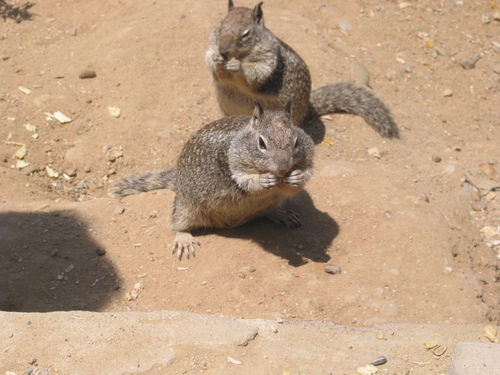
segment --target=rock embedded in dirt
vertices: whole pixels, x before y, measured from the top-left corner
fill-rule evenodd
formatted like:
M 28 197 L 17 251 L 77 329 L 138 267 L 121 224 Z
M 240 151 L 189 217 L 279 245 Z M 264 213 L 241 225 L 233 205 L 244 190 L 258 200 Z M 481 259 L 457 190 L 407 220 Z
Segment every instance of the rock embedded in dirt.
M 32 164 L 30 164 L 30 165 L 22 169 L 21 170 L 22 173 L 28 176 L 28 175 L 32 175 L 31 174 L 39 171 L 39 166 Z
M 70 177 L 75 177 L 77 174 L 77 172 L 75 168 L 64 169 L 64 174 Z
M 102 248 L 97 248 L 96 250 L 96 254 L 99 256 L 104 256 L 106 254 L 106 250 Z
M 110 149 L 108 153 L 108 160 L 112 162 L 116 161 L 119 158 L 123 157 L 123 152 L 121 148 L 122 147 L 114 147 Z
M 443 91 L 441 95 L 444 97 L 449 97 L 453 96 L 453 90 L 448 88 Z
M 118 214 L 123 214 L 125 212 L 125 208 L 122 206 L 116 206 L 114 210 L 115 213 Z
M 94 78 L 96 77 L 96 73 L 94 70 L 90 69 L 85 69 L 87 70 L 83 70 L 79 75 L 79 78 L 82 79 L 89 79 Z
M 324 271 L 327 273 L 335 275 L 337 274 L 341 274 L 342 271 L 341 270 L 340 266 L 332 264 L 326 264 L 324 268 Z
M 475 211 L 485 211 L 487 209 L 487 205 L 486 203 L 481 201 L 476 201 L 478 202 L 474 202 L 471 204 L 471 208 Z

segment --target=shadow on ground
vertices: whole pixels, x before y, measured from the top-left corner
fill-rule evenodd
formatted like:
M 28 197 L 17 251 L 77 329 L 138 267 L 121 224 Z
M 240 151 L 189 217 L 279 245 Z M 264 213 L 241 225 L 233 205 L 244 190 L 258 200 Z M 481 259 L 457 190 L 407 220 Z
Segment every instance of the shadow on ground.
M 39 312 L 81 310 L 97 311 L 105 305 L 113 293 L 119 277 L 113 265 L 102 254 L 104 249 L 90 237 L 88 229 L 84 221 L 71 211 L 53 211 L 49 213 L 29 213 L 9 212 L 0 214 L 0 310 L 23 312 Z
M 21 5 L 12 5 L 3 0 L 0 0 L 0 15 L 5 22 L 8 18 L 18 23 L 20 23 L 24 21 L 33 19 L 33 15 L 29 10 L 36 4 L 29 2 L 29 1 Z
M 223 229 L 194 232 L 195 236 L 210 233 L 231 238 L 239 238 L 253 241 L 258 244 L 266 251 L 287 260 L 291 266 L 298 267 L 310 261 L 325 263 L 329 261 L 330 257 L 327 253 L 329 247 L 339 232 L 339 225 L 326 212 L 322 212 L 316 209 L 310 196 L 307 192 L 303 191 L 300 195 L 288 203 L 285 208 L 294 210 L 300 217 L 303 226 L 297 229 L 290 229 L 278 226 L 266 219 L 257 219 L 236 229 Z

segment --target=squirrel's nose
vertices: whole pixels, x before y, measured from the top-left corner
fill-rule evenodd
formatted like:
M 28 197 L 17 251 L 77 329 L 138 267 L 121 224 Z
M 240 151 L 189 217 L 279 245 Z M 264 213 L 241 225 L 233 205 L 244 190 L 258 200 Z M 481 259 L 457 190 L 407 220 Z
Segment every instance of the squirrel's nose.
M 286 174 L 290 171 L 291 167 L 290 163 L 288 160 L 278 161 L 276 172 L 275 173 L 277 176 L 282 178 L 286 176 Z
M 230 50 L 229 48 L 224 48 L 220 47 L 219 49 L 219 53 L 225 60 L 229 60 Z

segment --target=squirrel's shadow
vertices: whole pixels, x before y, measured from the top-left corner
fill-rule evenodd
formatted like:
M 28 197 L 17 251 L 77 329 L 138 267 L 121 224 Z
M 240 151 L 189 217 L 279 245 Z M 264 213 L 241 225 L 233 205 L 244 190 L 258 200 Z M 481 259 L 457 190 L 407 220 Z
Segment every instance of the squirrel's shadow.
M 316 209 L 310 196 L 307 192 L 303 191 L 298 196 L 286 203 L 284 209 L 293 209 L 300 217 L 303 226 L 296 229 L 289 229 L 283 226 L 279 227 L 270 221 L 264 218 L 254 220 L 240 227 L 232 229 L 200 230 L 193 234 L 198 235 L 214 234 L 226 237 L 251 240 L 258 244 L 266 251 L 288 260 L 290 265 L 297 267 L 310 261 L 325 263 L 329 261 L 330 257 L 327 253 L 328 248 L 339 233 L 339 226 L 329 215 Z
M 80 310 L 97 311 L 108 304 L 114 293 L 114 287 L 119 279 L 118 271 L 108 259 L 96 254 L 96 249 L 103 249 L 101 245 L 91 238 L 85 220 L 76 213 L 69 210 L 45 212 L 0 212 L 0 311 L 42 312 Z
M 12 20 L 16 23 L 20 23 L 24 21 L 33 19 L 33 14 L 29 11 L 35 4 L 28 1 L 22 5 L 12 5 L 3 0 L 0 0 L 0 16 L 5 22 L 8 18 Z
M 301 127 L 311 138 L 316 145 L 322 143 L 325 137 L 326 131 L 326 127 L 320 117 L 310 105 L 307 115 Z

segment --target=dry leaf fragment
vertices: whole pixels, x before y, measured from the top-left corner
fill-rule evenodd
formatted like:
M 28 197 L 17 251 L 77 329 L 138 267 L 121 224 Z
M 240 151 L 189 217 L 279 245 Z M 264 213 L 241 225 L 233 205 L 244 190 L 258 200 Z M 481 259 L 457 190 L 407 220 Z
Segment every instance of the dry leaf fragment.
M 28 124 L 25 125 L 25 126 L 27 130 L 32 132 L 36 132 L 37 128 L 36 126 L 28 123 Z
M 23 160 L 18 160 L 16 163 L 16 168 L 21 169 L 28 167 L 31 164 L 27 162 L 26 162 Z
M 25 87 L 21 86 L 19 86 L 18 89 L 25 94 L 27 94 L 27 95 L 31 93 L 31 90 Z
M 48 176 L 53 178 L 57 178 L 59 177 L 59 173 L 53 170 L 51 167 L 47 166 L 46 167 L 46 171 Z
M 434 341 L 428 341 L 424 343 L 426 349 L 429 350 L 434 348 L 438 346 L 438 343 Z
M 71 119 L 62 113 L 58 111 L 56 112 L 55 112 L 53 116 L 61 123 L 68 123 L 72 121 L 72 119 Z
M 229 356 L 227 358 L 228 362 L 238 365 L 241 365 L 242 363 L 242 362 L 235 359 Z
M 23 144 L 14 155 L 17 159 L 22 159 L 26 156 L 27 152 L 26 146 L 24 145 Z
M 484 328 L 484 334 L 486 338 L 492 342 L 497 343 L 499 343 L 499 339 L 497 337 L 497 330 L 492 326 L 490 325 Z

